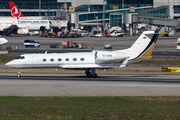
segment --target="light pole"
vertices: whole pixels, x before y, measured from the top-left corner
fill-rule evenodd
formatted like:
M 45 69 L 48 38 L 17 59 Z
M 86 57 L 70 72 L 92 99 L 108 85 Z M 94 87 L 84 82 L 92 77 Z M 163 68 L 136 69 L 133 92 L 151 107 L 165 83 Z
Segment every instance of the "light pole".
M 97 30 L 98 28 L 98 16 L 96 16 L 97 24 Z
M 122 9 L 124 9 L 124 0 L 122 0 Z
M 65 14 L 66 12 L 66 6 L 67 8 L 66 4 L 66 0 L 65 1 Z
M 103 35 L 104 37 L 104 32 L 105 20 L 105 0 L 103 0 Z
M 41 16 L 41 0 L 39 0 L 39 16 Z

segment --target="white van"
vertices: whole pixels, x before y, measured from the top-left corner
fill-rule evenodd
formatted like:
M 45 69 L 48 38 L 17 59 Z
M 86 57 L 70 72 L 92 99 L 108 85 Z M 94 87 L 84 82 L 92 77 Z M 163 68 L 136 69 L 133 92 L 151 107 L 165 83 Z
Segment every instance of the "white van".
M 36 40 L 24 40 L 24 46 L 27 47 L 40 47 L 40 42 Z

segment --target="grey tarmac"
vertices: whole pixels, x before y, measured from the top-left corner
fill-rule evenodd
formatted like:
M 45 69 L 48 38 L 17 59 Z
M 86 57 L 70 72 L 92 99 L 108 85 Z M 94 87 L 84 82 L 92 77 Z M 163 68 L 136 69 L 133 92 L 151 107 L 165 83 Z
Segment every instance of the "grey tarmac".
M 180 96 L 180 80 L 178 75 L 100 75 L 96 78 L 88 78 L 83 75 L 79 74 L 23 74 L 23 76 L 19 78 L 14 74 L 6 74 L 0 73 L 0 96 Z

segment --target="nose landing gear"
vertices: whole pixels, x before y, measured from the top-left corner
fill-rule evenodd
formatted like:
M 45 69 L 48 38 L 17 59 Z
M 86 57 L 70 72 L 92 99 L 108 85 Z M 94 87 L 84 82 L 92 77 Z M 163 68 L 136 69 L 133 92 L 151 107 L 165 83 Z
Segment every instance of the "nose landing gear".
M 23 72 L 23 69 L 19 69 L 19 72 L 17 73 L 17 77 L 21 77 L 21 73 Z

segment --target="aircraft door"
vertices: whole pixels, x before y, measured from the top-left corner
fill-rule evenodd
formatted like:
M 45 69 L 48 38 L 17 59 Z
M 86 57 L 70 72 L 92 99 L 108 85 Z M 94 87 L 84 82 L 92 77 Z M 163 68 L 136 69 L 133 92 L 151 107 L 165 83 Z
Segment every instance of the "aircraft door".
M 38 62 L 38 56 L 33 56 L 32 59 L 32 64 L 33 66 L 37 66 Z

